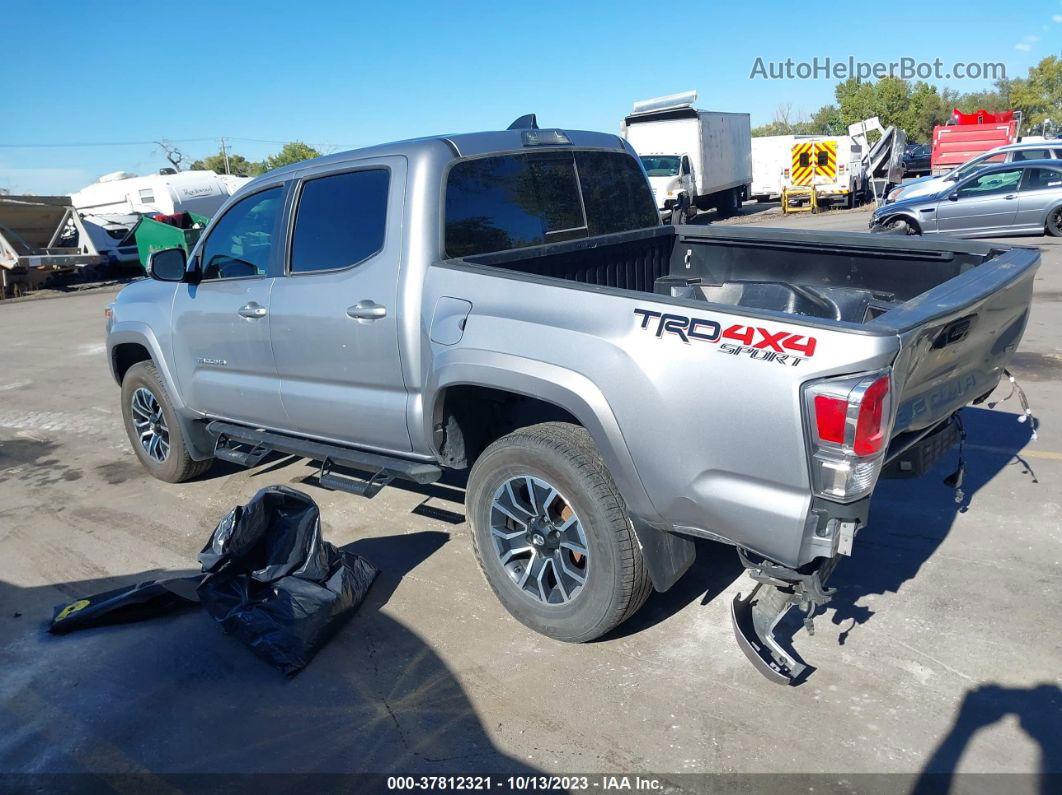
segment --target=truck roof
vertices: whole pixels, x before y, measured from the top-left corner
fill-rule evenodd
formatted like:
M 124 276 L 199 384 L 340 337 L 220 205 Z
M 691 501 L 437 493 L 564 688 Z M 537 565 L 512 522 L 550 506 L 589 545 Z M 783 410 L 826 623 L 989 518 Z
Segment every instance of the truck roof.
M 418 156 L 438 151 L 440 145 L 447 147 L 454 158 L 480 155 L 498 152 L 554 148 L 550 145 L 537 146 L 525 144 L 523 135 L 526 129 L 507 130 L 432 136 L 381 144 L 337 153 L 285 166 L 263 175 L 272 178 L 289 174 L 309 167 L 389 155 L 403 155 L 415 160 Z M 571 147 L 606 149 L 622 151 L 626 148 L 624 142 L 618 135 L 591 131 L 542 128 L 539 132 L 554 130 L 564 134 L 571 142 Z

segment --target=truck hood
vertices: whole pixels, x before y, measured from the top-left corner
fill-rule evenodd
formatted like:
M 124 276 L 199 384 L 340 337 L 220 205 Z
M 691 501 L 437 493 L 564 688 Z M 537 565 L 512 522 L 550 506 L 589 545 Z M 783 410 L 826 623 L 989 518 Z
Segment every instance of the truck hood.
M 668 176 L 658 177 L 650 176 L 649 181 L 658 205 L 662 206 L 664 201 L 669 198 L 674 198 L 674 196 L 668 197 L 668 191 L 671 191 L 676 196 L 681 184 L 681 178 L 678 176 Z

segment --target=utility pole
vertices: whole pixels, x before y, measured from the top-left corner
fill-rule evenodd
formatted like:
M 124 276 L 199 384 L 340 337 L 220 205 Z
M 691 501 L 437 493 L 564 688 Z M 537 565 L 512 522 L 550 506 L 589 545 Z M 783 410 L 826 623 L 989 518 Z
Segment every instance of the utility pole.
M 230 168 L 227 150 L 226 151 L 225 140 L 223 136 L 220 140 L 221 150 L 223 156 L 225 167 L 225 171 L 226 175 L 230 175 Z

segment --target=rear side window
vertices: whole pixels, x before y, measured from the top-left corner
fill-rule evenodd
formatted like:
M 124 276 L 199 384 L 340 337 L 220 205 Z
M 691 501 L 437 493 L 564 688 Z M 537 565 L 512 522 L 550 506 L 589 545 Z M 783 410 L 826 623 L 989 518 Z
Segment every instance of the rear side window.
M 1049 149 L 1030 149 L 1028 150 L 1014 150 L 1012 160 L 1015 161 L 1050 159 L 1051 155 Z
M 1025 180 L 1022 186 L 1022 190 L 1039 190 L 1051 188 L 1062 188 L 1062 172 L 1051 169 L 1039 168 L 1029 168 L 1025 170 Z
M 302 273 L 347 267 L 362 261 L 383 249 L 389 181 L 389 172 L 385 169 L 368 169 L 312 179 L 304 183 L 299 201 L 294 228 L 289 272 Z
M 452 167 L 447 180 L 445 204 L 445 248 L 447 256 L 458 257 L 544 244 L 657 225 L 659 221 L 644 174 L 635 159 L 622 152 L 577 152 L 561 150 L 488 157 L 458 162 Z

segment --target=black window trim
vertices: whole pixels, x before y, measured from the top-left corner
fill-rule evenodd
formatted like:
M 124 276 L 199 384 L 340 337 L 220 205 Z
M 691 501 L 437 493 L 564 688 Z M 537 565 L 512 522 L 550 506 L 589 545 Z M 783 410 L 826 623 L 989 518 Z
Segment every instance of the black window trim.
M 565 152 L 571 153 L 578 182 L 580 203 L 582 207 L 584 221 L 588 224 L 589 220 L 586 215 L 581 179 L 579 179 L 577 162 L 575 162 L 575 152 L 601 152 L 632 157 L 639 163 L 643 176 L 646 172 L 637 154 L 632 155 L 626 147 L 588 146 L 564 146 L 562 147 L 524 147 L 486 152 L 468 156 L 453 158 L 442 171 L 439 188 L 440 198 L 438 213 L 438 227 L 437 242 L 439 255 L 435 261 L 449 261 L 463 258 L 449 255 L 446 249 L 446 195 L 450 173 L 457 164 L 481 159 L 534 153 L 538 151 Z M 570 241 L 544 241 L 541 246 Z M 588 235 L 587 240 L 604 235 Z M 647 188 L 651 191 L 648 184 L 648 177 L 645 177 Z M 518 249 L 504 249 L 504 252 Z
M 225 212 L 213 219 L 201 240 L 194 250 L 194 254 L 189 263 L 194 265 L 202 274 L 203 256 L 205 249 L 217 226 L 235 207 L 252 198 L 266 192 L 276 189 L 280 190 L 281 205 L 274 223 L 274 236 L 279 238 L 279 224 L 283 222 L 283 204 L 285 197 L 285 183 L 277 182 L 262 187 L 239 198 L 226 208 Z M 209 279 L 202 279 L 196 286 L 209 285 L 218 282 L 272 278 L 271 273 L 274 255 L 275 247 L 271 245 L 270 257 L 265 273 L 245 276 L 220 277 Z
M 379 255 L 386 247 L 389 238 L 388 225 L 391 219 L 389 206 L 392 196 L 394 171 L 388 163 L 361 163 L 353 166 L 335 170 L 304 175 L 298 179 L 293 190 L 292 200 L 288 215 L 284 257 L 281 277 L 296 277 L 335 273 L 353 269 Z M 345 174 L 372 170 L 387 172 L 387 192 L 384 213 L 384 236 L 379 248 L 353 263 L 333 268 L 294 272 L 290 269 L 298 211 L 301 204 L 302 193 L 306 183 L 331 177 L 340 176 Z

